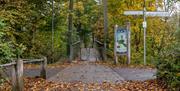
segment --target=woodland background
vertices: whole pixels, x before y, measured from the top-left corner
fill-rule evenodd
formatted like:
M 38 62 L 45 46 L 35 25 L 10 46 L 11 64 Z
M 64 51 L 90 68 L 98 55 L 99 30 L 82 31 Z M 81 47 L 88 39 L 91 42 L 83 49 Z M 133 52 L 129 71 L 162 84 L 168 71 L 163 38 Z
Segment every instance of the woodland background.
M 52 42 L 52 2 L 49 0 L 0 0 L 0 64 L 6 63 L 10 62 L 10 59 L 19 57 L 22 58 L 37 58 L 43 56 L 48 56 L 48 62 L 51 63 L 58 61 L 64 62 L 67 58 L 68 51 L 67 53 L 68 28 L 69 0 L 54 0 L 55 19 L 54 20 L 54 41 Z M 148 24 L 147 33 L 147 62 L 149 65 L 153 65 L 157 66 L 158 72 L 158 76 L 166 82 L 173 88 L 177 87 L 180 83 L 180 21 L 180 14 L 178 10 L 174 10 L 173 4 L 177 1 L 171 0 L 169 2 L 172 13 L 171 18 L 147 17 Z M 113 61 L 114 25 L 117 24 L 120 26 L 125 27 L 127 21 L 131 22 L 131 53 L 132 64 L 143 64 L 143 32 L 142 23 L 143 19 L 142 16 L 126 16 L 122 14 L 126 10 L 143 10 L 143 0 L 108 0 L 108 40 L 107 38 L 108 46 L 108 55 L 109 61 Z M 84 47 L 88 47 L 91 42 L 91 36 L 95 37 L 102 42 L 104 41 L 103 34 L 103 4 L 97 4 L 97 2 L 93 0 L 74 0 L 73 21 L 73 42 L 77 41 L 79 38 L 83 40 Z M 146 0 L 147 11 L 156 11 L 156 0 Z M 158 6 L 163 7 L 161 0 L 159 0 Z M 124 58 L 121 58 L 119 63 L 123 63 Z M 52 43 L 54 44 L 54 51 L 52 51 Z

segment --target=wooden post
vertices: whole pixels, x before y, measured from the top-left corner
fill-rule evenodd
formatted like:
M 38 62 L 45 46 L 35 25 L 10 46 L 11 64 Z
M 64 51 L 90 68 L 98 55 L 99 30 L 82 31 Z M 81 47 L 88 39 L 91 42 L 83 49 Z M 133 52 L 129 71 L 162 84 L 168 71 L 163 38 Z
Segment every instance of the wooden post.
M 118 27 L 118 25 L 115 25 L 114 32 L 114 59 L 115 57 L 114 61 L 115 59 L 114 63 L 117 64 L 118 62 L 118 58 L 116 50 L 116 34 Z
M 12 80 L 11 78 L 12 82 L 12 89 L 13 91 L 17 91 L 17 81 L 16 77 L 17 79 L 16 74 L 17 70 L 16 67 L 17 65 L 16 64 L 11 66 L 12 68 L 12 73 L 11 71 L 12 75 Z
M 42 62 L 41 66 L 41 70 L 40 75 L 42 78 L 46 79 L 46 70 L 47 62 L 47 58 L 46 57 L 42 58 L 44 59 Z
M 23 80 L 23 60 L 19 59 L 17 61 L 17 67 L 16 65 L 17 69 L 16 75 L 17 77 L 17 91 L 23 91 L 24 87 Z
M 128 22 L 127 25 L 128 37 L 127 35 L 128 39 L 127 37 L 128 41 L 127 44 L 128 42 L 128 47 L 127 58 L 128 62 L 127 60 L 127 64 L 130 64 L 131 62 L 131 58 L 130 60 L 131 54 L 131 50 L 130 43 L 131 39 L 130 35 L 131 37 L 130 26 L 130 22 Z

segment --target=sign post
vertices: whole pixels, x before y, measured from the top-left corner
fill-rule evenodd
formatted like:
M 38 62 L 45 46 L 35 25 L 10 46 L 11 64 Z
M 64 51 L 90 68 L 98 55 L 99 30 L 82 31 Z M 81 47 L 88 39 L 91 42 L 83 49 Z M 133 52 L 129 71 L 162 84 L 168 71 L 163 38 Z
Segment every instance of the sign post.
M 130 26 L 130 22 L 128 22 L 127 25 L 128 35 L 128 39 L 127 37 L 128 41 L 128 48 L 127 61 L 128 59 L 127 64 L 129 64 L 131 63 L 131 35 Z
M 130 36 L 129 32 L 131 32 L 127 29 L 129 29 L 129 25 L 126 30 L 126 28 L 119 28 L 118 25 L 115 25 L 115 27 L 114 31 L 115 29 L 114 34 L 114 52 L 115 64 L 119 63 L 118 62 L 118 56 L 121 55 L 119 56 L 124 55 L 128 56 L 127 57 L 127 61 L 128 59 L 127 64 L 130 64 L 130 42 L 129 44 L 130 39 L 128 38 L 130 38 L 129 34 Z
M 158 11 L 154 12 L 150 11 L 146 11 L 145 0 L 144 1 L 144 6 L 143 11 L 126 11 L 125 10 L 124 15 L 143 15 L 143 19 L 144 19 L 143 23 L 144 35 L 144 65 L 146 65 L 146 32 L 147 24 L 146 17 L 148 16 L 155 17 L 153 16 L 160 17 L 169 17 L 170 15 L 170 13 L 169 12 L 165 12 L 161 11 L 160 12 Z
M 145 0 L 144 0 L 144 4 L 143 15 L 143 20 L 145 21 L 143 21 L 144 35 L 144 65 L 146 65 L 146 30 L 147 26 L 146 15 L 146 11 Z
M 114 54 L 115 62 L 113 63 L 117 64 L 118 63 L 118 59 L 116 51 L 117 47 L 116 46 L 116 32 L 118 28 L 118 25 L 115 25 L 114 32 Z

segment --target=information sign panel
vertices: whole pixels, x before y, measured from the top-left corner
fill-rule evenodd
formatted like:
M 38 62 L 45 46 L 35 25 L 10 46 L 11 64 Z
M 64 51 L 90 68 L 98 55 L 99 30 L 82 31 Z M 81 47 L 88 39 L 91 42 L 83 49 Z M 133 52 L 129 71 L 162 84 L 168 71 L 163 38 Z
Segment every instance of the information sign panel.
M 127 42 L 128 35 L 128 31 L 125 29 L 118 28 L 116 31 L 115 39 L 116 37 L 115 41 L 116 41 L 115 45 L 116 44 L 115 48 L 116 46 L 116 50 L 117 54 L 124 55 L 125 54 L 126 55 L 128 51 L 128 40 Z

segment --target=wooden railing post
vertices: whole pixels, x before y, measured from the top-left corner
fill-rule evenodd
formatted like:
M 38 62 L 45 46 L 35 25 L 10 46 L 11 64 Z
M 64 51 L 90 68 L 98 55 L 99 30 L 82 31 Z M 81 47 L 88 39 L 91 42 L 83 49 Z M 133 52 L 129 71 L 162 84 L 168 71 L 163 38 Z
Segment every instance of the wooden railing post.
M 41 65 L 41 69 L 40 76 L 45 79 L 46 79 L 46 69 L 47 63 L 47 59 L 48 58 L 44 57 Z
M 12 67 L 12 73 L 11 71 L 12 75 L 12 80 L 11 78 L 12 82 L 12 89 L 13 91 L 17 91 L 17 81 L 16 77 L 17 79 L 16 74 L 17 70 L 16 67 L 17 69 L 16 65 L 17 67 L 16 63 L 15 65 L 10 66 Z
M 23 91 L 24 87 L 23 78 L 23 60 L 19 59 L 17 61 L 17 70 L 16 74 L 17 78 L 17 91 Z

